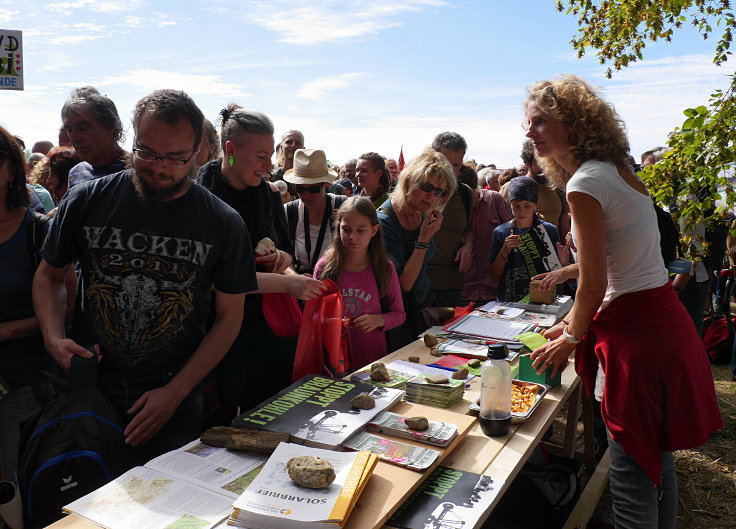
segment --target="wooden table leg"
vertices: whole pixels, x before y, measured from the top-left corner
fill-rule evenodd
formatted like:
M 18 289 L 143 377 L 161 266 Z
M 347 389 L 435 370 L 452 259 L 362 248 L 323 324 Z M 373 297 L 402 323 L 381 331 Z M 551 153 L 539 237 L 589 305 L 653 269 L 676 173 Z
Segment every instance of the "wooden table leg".
M 584 395 L 582 397 L 582 414 L 583 426 L 584 446 L 583 461 L 588 472 L 592 472 L 596 465 L 595 462 L 595 442 L 594 435 L 593 412 L 593 407 L 591 399 Z
M 575 449 L 577 433 L 577 424 L 580 413 L 580 406 L 583 386 L 582 383 L 578 383 L 568 401 L 568 408 L 566 425 L 564 441 L 562 451 L 562 456 L 572 459 L 575 455 Z

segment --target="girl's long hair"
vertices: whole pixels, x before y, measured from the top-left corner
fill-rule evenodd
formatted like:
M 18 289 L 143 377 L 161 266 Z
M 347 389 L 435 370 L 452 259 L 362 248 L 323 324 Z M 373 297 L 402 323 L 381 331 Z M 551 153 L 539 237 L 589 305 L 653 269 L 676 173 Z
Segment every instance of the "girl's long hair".
M 335 281 L 344 267 L 345 252 L 340 235 L 340 223 L 345 214 L 356 213 L 367 218 L 372 226 L 379 225 L 377 214 L 372 202 L 366 197 L 354 196 L 347 199 L 337 211 L 334 222 L 332 247 L 325 253 L 325 263 L 320 275 L 319 279 L 329 278 Z M 376 233 L 372 238 L 368 246 L 369 261 L 375 277 L 380 297 L 386 297 L 390 275 L 390 266 L 386 254 L 380 225 Z

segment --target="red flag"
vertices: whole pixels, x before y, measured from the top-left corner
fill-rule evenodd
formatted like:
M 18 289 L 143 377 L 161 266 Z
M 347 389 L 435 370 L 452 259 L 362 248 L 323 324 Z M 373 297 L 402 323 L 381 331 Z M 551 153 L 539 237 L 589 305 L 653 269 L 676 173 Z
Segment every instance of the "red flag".
M 403 152 L 403 144 L 401 147 L 400 154 L 398 158 L 398 168 L 399 172 L 403 171 L 405 164 L 405 162 Z

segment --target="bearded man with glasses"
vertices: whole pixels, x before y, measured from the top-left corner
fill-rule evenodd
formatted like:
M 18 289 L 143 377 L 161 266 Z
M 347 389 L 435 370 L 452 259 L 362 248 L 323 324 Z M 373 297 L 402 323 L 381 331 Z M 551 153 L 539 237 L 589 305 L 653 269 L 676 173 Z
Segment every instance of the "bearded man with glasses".
M 241 328 L 245 293 L 258 288 L 249 236 L 241 217 L 202 186 L 193 184 L 190 177 L 202 137 L 203 114 L 184 92 L 162 89 L 143 98 L 136 106 L 133 121 L 135 134 L 133 168 L 78 185 L 71 189 L 62 203 L 42 253 L 43 260 L 34 279 L 34 303 L 47 349 L 64 370 L 69 369 L 73 356 L 92 357 L 91 348 L 100 357 L 98 385 L 125 419 L 125 442 L 138 449 L 140 462 L 179 447 L 201 433 L 202 403 L 201 381 L 225 355 Z M 72 334 L 67 338 L 64 327 L 64 274 L 78 260 L 82 272 Z M 216 309 L 210 318 L 212 298 Z

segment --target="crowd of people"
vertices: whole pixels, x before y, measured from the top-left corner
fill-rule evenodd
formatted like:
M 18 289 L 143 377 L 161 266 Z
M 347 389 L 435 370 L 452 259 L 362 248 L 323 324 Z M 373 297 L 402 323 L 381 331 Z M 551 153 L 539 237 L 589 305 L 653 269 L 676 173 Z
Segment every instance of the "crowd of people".
M 134 108 L 132 152 L 123 149 L 123 126 L 114 103 L 91 86 L 74 89 L 61 110 L 60 146 L 38 141 L 27 158 L 21 140 L 0 127 L 0 255 L 5 273 L 0 283 L 0 377 L 11 393 L 0 401 L 2 468 L 11 477 L 17 465 L 18 437 L 19 421 L 36 406 L 29 384 L 34 370 L 69 369 L 72 356 L 100 356 L 99 387 L 124 417 L 126 442 L 138 450 L 142 461 L 179 446 L 199 435 L 203 427 L 223 424 L 290 384 L 298 337 L 285 316 L 325 291 L 324 279 L 332 279 L 341 290 L 352 349 L 349 369 L 355 370 L 416 339 L 417 334 L 437 321 L 431 307 L 455 307 L 494 300 L 517 301 L 528 295 L 530 282 L 576 295 L 572 312 L 544 334 L 550 341 L 532 354 L 536 368 L 559 370 L 577 347 L 576 367 L 600 405 L 612 449 L 611 485 L 619 527 L 673 527 L 677 492 L 671 451 L 701 444 L 721 425 L 708 363 L 693 320 L 677 296 L 678 282 L 698 275 L 694 268 L 670 281 L 652 200 L 633 167 L 625 132 L 614 110 L 578 77 L 564 77 L 531 85 L 525 107 L 528 128 L 518 167 L 502 170 L 465 160 L 467 143 L 457 132 L 441 132 L 405 166 L 370 150 L 338 167 L 328 161 L 325 149 L 309 147 L 302 131 L 287 130 L 276 144 L 274 126 L 267 115 L 229 103 L 219 114 L 219 132 L 184 92 L 160 89 L 142 98 Z M 31 244 L 32 229 L 43 215 L 43 246 Z

